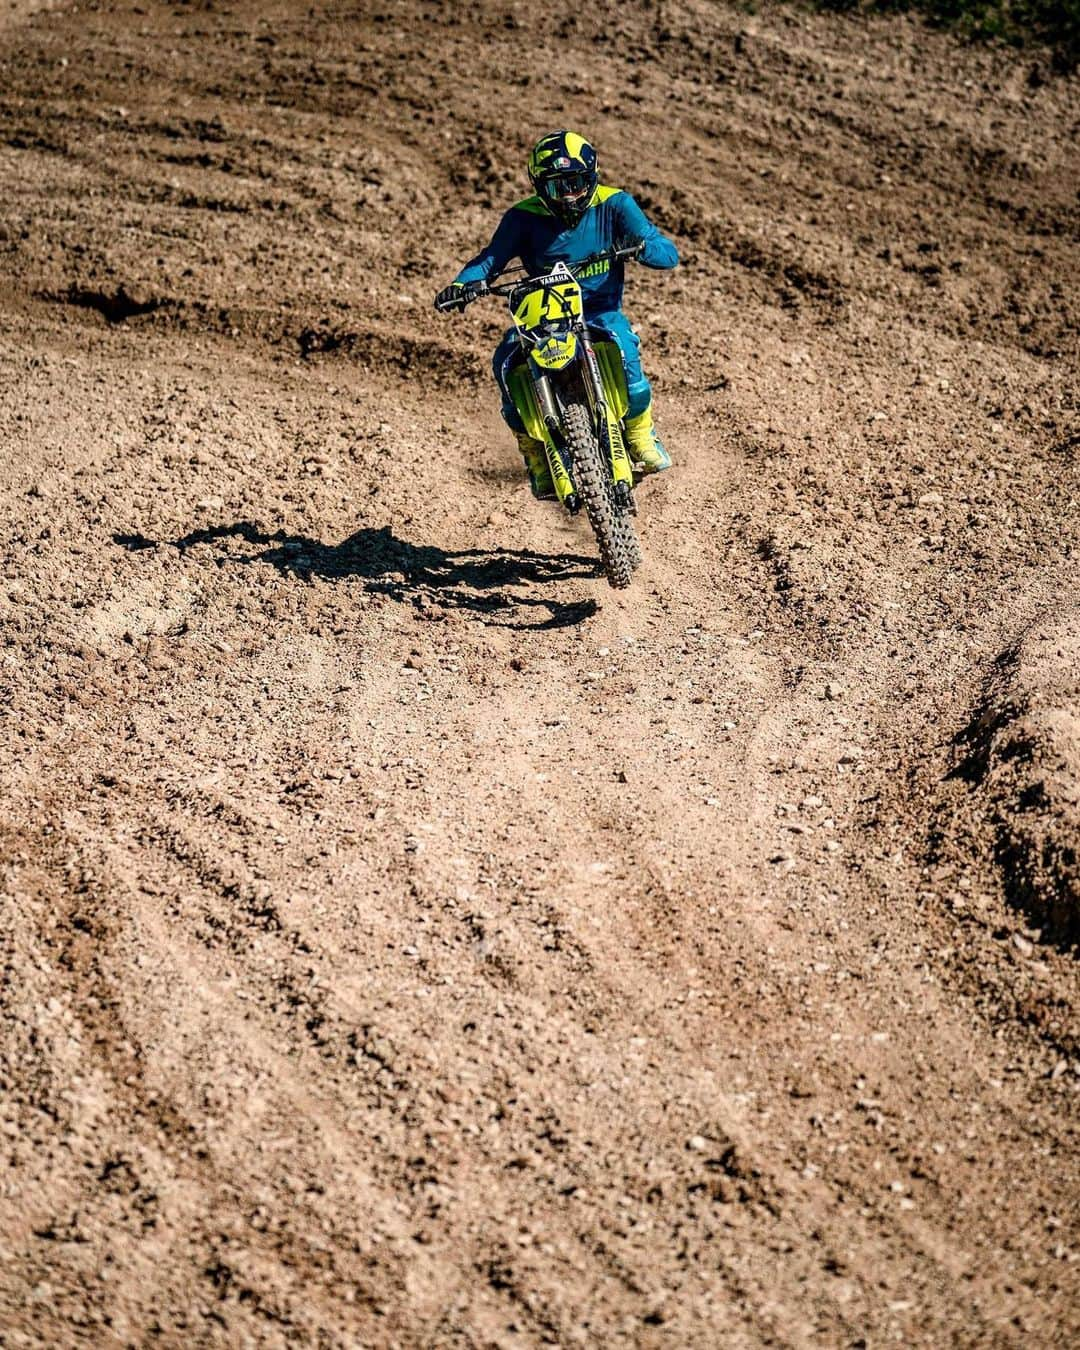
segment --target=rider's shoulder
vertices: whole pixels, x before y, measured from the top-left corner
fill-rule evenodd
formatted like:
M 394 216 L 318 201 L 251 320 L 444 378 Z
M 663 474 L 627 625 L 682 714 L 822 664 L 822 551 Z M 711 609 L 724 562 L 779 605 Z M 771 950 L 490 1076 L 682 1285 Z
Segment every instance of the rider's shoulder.
M 535 194 L 519 201 L 509 208 L 507 215 L 518 213 L 546 217 L 551 217 L 551 211 L 539 196 Z M 606 185 L 598 185 L 589 203 L 590 207 L 599 205 L 617 197 L 629 197 L 628 193 L 622 188 Z
M 514 204 L 509 210 L 508 214 L 514 212 L 523 212 L 527 214 L 546 216 L 551 214 L 548 208 L 538 195 L 534 194 Z

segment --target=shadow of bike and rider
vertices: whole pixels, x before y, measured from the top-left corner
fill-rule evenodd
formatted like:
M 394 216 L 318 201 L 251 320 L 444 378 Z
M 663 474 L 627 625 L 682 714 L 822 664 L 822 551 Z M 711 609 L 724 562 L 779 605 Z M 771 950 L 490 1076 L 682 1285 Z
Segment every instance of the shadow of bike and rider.
M 224 553 L 229 562 L 270 564 L 283 574 L 305 580 L 316 577 L 339 581 L 361 579 L 365 591 L 401 602 L 472 611 L 497 626 L 527 629 L 552 629 L 576 625 L 597 611 L 596 601 L 563 602 L 536 592 L 536 588 L 574 579 L 590 579 L 599 575 L 596 560 L 585 556 L 546 554 L 532 550 L 511 548 L 447 550 L 431 545 L 417 545 L 395 536 L 389 527 L 361 529 L 336 545 L 281 530 L 268 532 L 249 520 L 193 530 L 176 540 L 160 541 L 137 534 L 116 534 L 113 541 L 132 552 L 166 543 L 183 553 L 200 544 L 221 544 L 234 538 L 262 551 Z M 537 609 L 547 610 L 547 617 L 530 619 Z

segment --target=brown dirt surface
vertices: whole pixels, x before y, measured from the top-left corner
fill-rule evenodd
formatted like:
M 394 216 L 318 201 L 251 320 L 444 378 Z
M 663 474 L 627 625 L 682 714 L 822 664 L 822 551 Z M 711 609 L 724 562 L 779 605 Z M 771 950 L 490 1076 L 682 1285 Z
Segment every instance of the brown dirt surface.
M 1077 960 L 1080 931 L 1080 514 L 1077 510 L 1080 88 L 1011 53 L 965 47 L 908 19 L 835 18 L 690 0 L 569 7 L 421 0 L 354 5 L 21 2 L 0 8 L 0 406 L 3 555 L 0 877 L 0 1344 L 7 1346 L 1063 1346 L 1080 1340 Z M 585 525 L 529 498 L 486 368 L 505 316 L 490 302 L 451 320 L 430 302 L 523 190 L 523 157 L 536 134 L 568 123 L 598 142 L 606 181 L 628 187 L 682 249 L 679 272 L 632 271 L 627 292 L 675 469 L 640 489 L 644 569 L 625 594 L 604 585 Z

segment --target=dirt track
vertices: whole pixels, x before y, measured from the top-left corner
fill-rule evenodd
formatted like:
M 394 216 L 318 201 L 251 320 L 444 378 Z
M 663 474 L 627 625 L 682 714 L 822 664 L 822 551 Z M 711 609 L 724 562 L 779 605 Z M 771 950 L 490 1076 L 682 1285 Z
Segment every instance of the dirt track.
M 1022 58 L 966 49 L 904 20 L 868 24 L 694 3 L 600 7 L 560 22 L 526 4 L 339 6 L 143 3 L 140 7 L 7 4 L 0 19 L 0 422 L 4 449 L 2 987 L 0 991 L 0 1345 L 1068 1345 L 1080 1337 L 1077 1113 L 1080 776 L 1078 90 Z M 493 304 L 439 320 L 429 301 L 523 189 L 521 163 L 534 135 L 566 123 L 593 135 L 608 180 L 629 187 L 683 249 L 678 274 L 633 273 L 628 293 L 676 470 L 641 489 L 645 570 L 632 592 L 616 596 L 594 574 L 585 528 L 527 497 L 485 368 L 504 317 Z

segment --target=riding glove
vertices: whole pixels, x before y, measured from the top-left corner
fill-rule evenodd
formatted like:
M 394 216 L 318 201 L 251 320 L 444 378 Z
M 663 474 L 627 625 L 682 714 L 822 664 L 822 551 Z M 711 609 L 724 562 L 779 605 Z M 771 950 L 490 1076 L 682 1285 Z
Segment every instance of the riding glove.
M 437 310 L 442 311 L 458 310 L 463 311 L 466 305 L 486 292 L 486 284 L 482 281 L 472 281 L 467 283 L 455 282 L 439 291 L 435 298 L 434 305 Z

